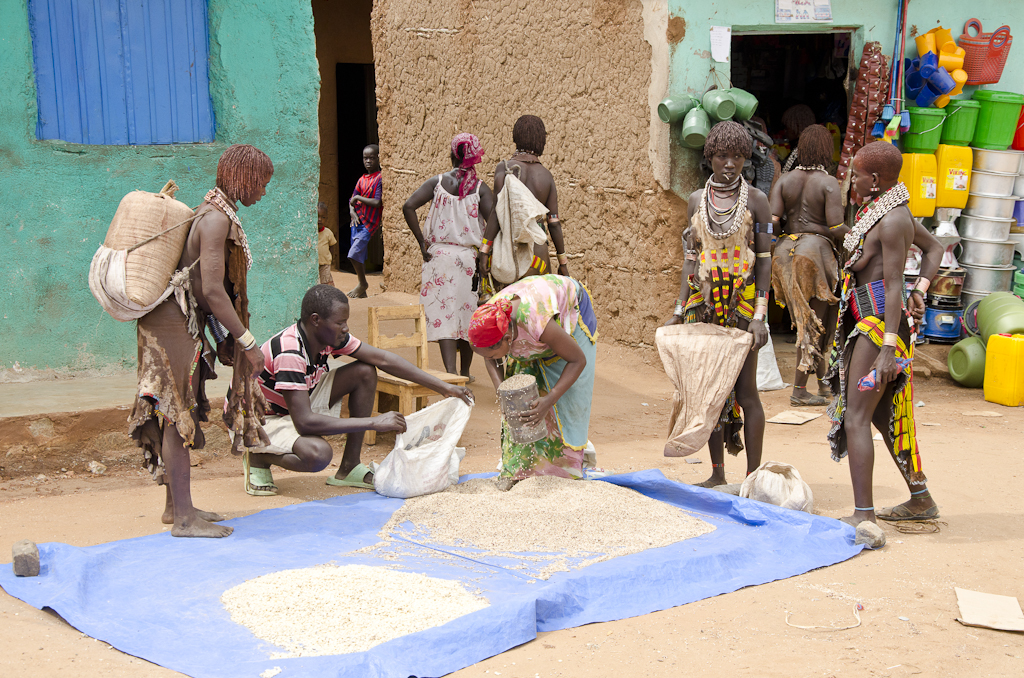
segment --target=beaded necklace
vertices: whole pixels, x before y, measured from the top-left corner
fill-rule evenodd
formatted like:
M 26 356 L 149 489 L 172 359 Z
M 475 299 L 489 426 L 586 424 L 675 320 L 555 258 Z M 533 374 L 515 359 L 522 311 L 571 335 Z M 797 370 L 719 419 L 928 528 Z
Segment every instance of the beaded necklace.
M 713 237 L 720 240 L 724 240 L 737 232 L 741 225 L 742 219 L 737 218 L 745 213 L 748 194 L 748 188 L 746 182 L 739 177 L 733 182 L 729 184 L 718 184 L 712 181 L 712 176 L 706 183 L 700 202 L 700 214 L 708 226 L 707 231 Z M 739 195 L 733 206 L 726 210 L 719 210 L 713 203 L 713 196 L 709 195 L 716 189 L 725 190 L 738 188 Z M 731 222 L 731 226 L 725 231 L 717 232 L 709 228 L 711 223 L 721 226 Z M 720 220 L 715 218 L 709 214 L 708 205 L 710 201 L 717 216 L 723 216 L 727 218 Z
M 855 224 L 844 238 L 844 248 L 853 254 L 847 264 L 847 268 L 856 262 L 862 254 L 861 244 L 868 231 L 886 214 L 893 209 L 909 202 L 909 192 L 904 183 L 898 182 L 876 200 L 867 204 L 858 212 Z
M 239 235 L 240 243 L 245 255 L 246 261 L 246 271 L 250 270 L 253 262 L 251 252 L 243 229 L 232 202 L 221 189 L 219 187 L 209 190 L 204 199 L 204 200 L 223 212 L 236 227 Z
M 824 166 L 819 164 L 819 165 L 808 166 L 802 165 L 797 165 L 794 169 L 798 170 L 811 171 L 820 171 L 829 174 Z

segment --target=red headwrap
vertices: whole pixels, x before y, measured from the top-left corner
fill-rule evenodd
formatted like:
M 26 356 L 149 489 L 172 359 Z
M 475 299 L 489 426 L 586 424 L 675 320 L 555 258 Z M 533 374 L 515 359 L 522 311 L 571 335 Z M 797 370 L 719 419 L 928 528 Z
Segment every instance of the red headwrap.
M 464 147 L 461 162 L 458 168 L 460 178 L 459 191 L 459 198 L 463 199 L 471 192 L 476 189 L 478 182 L 475 165 L 481 162 L 484 152 L 478 138 L 474 135 L 467 133 L 459 133 L 453 139 L 451 145 L 452 154 L 459 157 L 459 147 Z
M 494 346 L 501 342 L 506 333 L 511 322 L 512 304 L 506 299 L 501 299 L 485 304 L 477 308 L 472 317 L 469 328 L 469 340 L 474 347 L 487 348 Z

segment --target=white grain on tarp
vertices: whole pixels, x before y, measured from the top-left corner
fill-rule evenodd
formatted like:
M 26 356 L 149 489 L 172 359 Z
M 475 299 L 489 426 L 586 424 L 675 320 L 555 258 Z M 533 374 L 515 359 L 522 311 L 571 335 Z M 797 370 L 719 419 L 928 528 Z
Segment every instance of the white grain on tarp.
M 440 545 L 478 549 L 488 556 L 516 557 L 520 560 L 549 564 L 534 575 L 546 579 L 554 572 L 581 567 L 608 559 L 668 545 L 711 532 L 715 527 L 669 504 L 649 498 L 635 491 L 606 482 L 569 480 L 551 476 L 524 479 L 507 492 L 498 491 L 493 479 L 476 479 L 452 486 L 443 492 L 409 499 L 395 513 L 378 535 L 387 542 L 393 536 Z
M 259 638 L 287 651 L 273 654 L 272 658 L 330 655 L 364 651 L 395 638 L 435 627 L 488 606 L 488 600 L 470 594 L 460 583 L 382 567 L 323 565 L 309 568 L 285 570 L 252 579 L 230 589 L 222 595 L 221 601 L 234 621 L 248 628 Z

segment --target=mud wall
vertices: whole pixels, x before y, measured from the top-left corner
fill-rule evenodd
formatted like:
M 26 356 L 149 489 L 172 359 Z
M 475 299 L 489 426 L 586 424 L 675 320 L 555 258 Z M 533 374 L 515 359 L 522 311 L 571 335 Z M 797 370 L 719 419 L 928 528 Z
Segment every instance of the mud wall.
M 79 369 L 135 365 L 136 343 L 134 323 L 120 323 L 107 316 L 88 291 L 88 267 L 122 196 L 134 189 L 158 191 L 170 177 L 180 185 L 179 199 L 194 207 L 214 184 L 217 160 L 228 144 L 252 143 L 271 155 L 276 171 L 263 201 L 240 212 L 256 262 L 248 280 L 254 333 L 261 341 L 296 317 L 302 293 L 316 281 L 316 200 L 318 176 L 317 95 L 319 87 L 310 3 L 276 0 L 253 3 L 242 0 L 209 0 L 210 86 L 216 118 L 214 143 L 153 146 L 100 146 L 36 140 L 37 106 L 33 59 L 26 0 L 6 0 L 0 4 L 0 233 L 3 250 L 0 272 L 4 285 L 0 300 L 0 367 Z
M 413 292 L 419 287 L 421 258 L 400 211 L 403 201 L 428 177 L 450 169 L 449 146 L 453 134 L 464 130 L 478 135 L 487 153 L 481 167 L 490 184 L 496 163 L 515 151 L 510 134 L 514 122 L 522 113 L 540 115 L 549 129 L 544 161 L 556 179 L 571 274 L 586 282 L 594 297 L 602 336 L 635 345 L 653 343 L 654 330 L 670 314 L 677 291 L 685 204 L 658 184 L 655 171 L 659 143 L 651 138 L 665 133 L 651 123 L 652 46 L 645 39 L 645 17 L 651 41 L 667 41 L 666 32 L 650 28 L 668 22 L 663 3 L 634 0 L 587 0 L 570 4 L 528 0 L 438 0 L 426 4 L 415 0 L 375 0 L 372 18 L 382 159 L 385 187 L 385 276 L 389 289 Z

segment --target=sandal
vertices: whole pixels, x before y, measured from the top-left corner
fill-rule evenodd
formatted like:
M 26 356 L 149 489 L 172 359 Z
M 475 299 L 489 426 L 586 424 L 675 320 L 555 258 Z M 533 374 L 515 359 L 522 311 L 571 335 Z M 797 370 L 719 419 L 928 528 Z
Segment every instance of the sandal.
M 806 398 L 799 398 L 793 395 L 790 396 L 790 404 L 792 407 L 815 406 L 824 406 L 829 404 L 828 400 L 820 395 L 808 393 Z
M 372 469 L 361 463 L 355 466 L 346 476 L 344 479 L 340 479 L 335 476 L 327 477 L 326 484 L 331 486 L 350 487 L 365 489 L 374 489 L 374 484 L 364 482 L 364 479 L 367 474 L 372 474 Z
M 243 454 L 243 467 L 245 480 L 244 485 L 246 493 L 252 496 L 273 496 L 277 494 L 278 488 L 274 483 L 272 473 L 269 468 L 256 468 L 250 466 L 249 451 L 247 448 Z
M 909 508 L 902 504 L 891 507 L 887 507 L 875 512 L 876 518 L 890 522 L 913 521 L 926 521 L 935 519 L 939 517 L 939 510 L 937 504 L 919 513 L 913 513 Z

